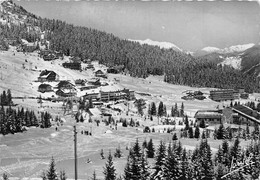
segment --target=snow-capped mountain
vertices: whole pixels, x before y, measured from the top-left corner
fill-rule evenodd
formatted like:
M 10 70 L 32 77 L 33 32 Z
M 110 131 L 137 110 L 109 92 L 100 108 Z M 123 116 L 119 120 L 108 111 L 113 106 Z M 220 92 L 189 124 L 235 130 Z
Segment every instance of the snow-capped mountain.
M 168 42 L 164 42 L 154 41 L 150 39 L 142 40 L 136 40 L 128 39 L 128 40 L 140 43 L 141 44 L 145 44 L 155 46 L 159 46 L 161 48 L 169 49 L 173 49 L 177 51 L 181 51 L 182 53 L 182 49 L 179 48 L 179 47 L 172 43 Z
M 254 46 L 256 44 L 251 43 L 249 44 L 239 45 L 233 46 L 226 48 L 222 49 L 220 52 L 224 54 L 229 53 L 237 53 L 242 52 Z
M 36 19 L 36 16 L 28 12 L 23 8 L 18 6 L 11 0 L 0 0 L 0 23 L 5 24 L 10 24 L 10 23 L 18 25 L 20 24 L 24 24 L 26 21 Z
M 200 50 L 203 51 L 210 53 L 217 52 L 221 51 L 221 49 L 214 47 L 206 47 Z
M 224 54 L 241 53 L 246 50 L 254 46 L 256 44 L 251 43 L 250 44 L 238 45 L 227 47 L 223 49 L 222 49 L 215 47 L 206 47 L 202 49 L 195 52 L 194 55 L 197 56 L 202 56 L 213 53 Z

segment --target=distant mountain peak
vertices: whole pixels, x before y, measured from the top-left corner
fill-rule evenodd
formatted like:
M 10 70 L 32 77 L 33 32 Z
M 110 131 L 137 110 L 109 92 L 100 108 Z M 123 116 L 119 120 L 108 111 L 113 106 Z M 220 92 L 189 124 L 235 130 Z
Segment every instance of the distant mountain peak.
M 196 56 L 202 56 L 213 53 L 223 54 L 224 56 L 224 54 L 241 53 L 250 48 L 254 46 L 256 44 L 250 43 L 249 44 L 237 45 L 232 46 L 221 49 L 216 47 L 206 47 L 200 50 L 199 50 L 196 52 L 195 53 Z
M 219 50 L 221 49 L 214 47 L 206 47 L 202 49 L 201 50 L 201 51 L 205 51 L 210 53 L 215 52 L 221 51 Z
M 159 46 L 161 48 L 169 49 L 173 49 L 177 51 L 181 51 L 182 53 L 182 49 L 179 48 L 179 47 L 172 43 L 168 42 L 163 42 L 155 41 L 150 39 L 142 40 L 136 40 L 128 39 L 128 40 L 140 43 L 141 44 L 145 44 L 155 46 Z

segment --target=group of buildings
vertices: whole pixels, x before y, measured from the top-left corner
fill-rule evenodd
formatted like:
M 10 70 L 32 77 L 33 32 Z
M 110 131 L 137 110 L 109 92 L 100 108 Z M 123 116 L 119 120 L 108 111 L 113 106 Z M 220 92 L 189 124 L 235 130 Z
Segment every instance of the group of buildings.
M 135 96 L 134 91 L 127 89 L 113 90 L 113 87 L 108 90 L 98 90 L 99 87 L 108 85 L 108 83 L 104 82 L 100 82 L 100 77 L 107 78 L 102 75 L 106 75 L 100 70 L 96 71 L 95 73 L 95 77 L 87 81 L 82 79 L 76 79 L 74 83 L 74 84 L 69 81 L 65 80 L 61 80 L 60 81 L 59 76 L 56 72 L 48 70 L 43 70 L 40 74 L 38 78 L 38 81 L 42 83 L 38 87 L 38 91 L 42 93 L 55 91 L 56 96 L 67 98 L 65 97 L 73 97 L 77 96 L 77 92 L 80 91 L 87 91 L 83 96 L 83 98 L 88 99 L 92 99 L 93 102 L 97 102 L 101 101 L 102 102 L 115 101 L 123 99 L 128 100 L 134 100 Z M 55 82 L 59 83 L 56 86 L 52 87 L 50 82 Z
M 214 110 L 200 110 L 196 112 L 195 116 L 194 116 L 198 124 L 200 124 L 203 120 L 206 124 L 211 125 L 223 123 L 224 125 L 225 123 L 242 125 L 243 124 L 248 124 L 252 125 L 256 123 L 260 124 L 260 113 L 244 105 L 235 105 L 237 106 L 222 108 L 224 109 Z

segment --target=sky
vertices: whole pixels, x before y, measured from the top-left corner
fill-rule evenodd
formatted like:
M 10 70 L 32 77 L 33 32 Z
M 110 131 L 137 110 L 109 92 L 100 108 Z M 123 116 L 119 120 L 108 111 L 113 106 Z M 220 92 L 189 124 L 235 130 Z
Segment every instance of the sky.
M 260 5 L 256 2 L 234 1 L 222 1 L 208 2 L 204 1 L 184 2 L 172 1 L 168 2 L 162 1 L 152 1 L 148 2 L 138 1 L 125 1 L 121 0 L 117 1 L 112 0 L 108 1 L 85 1 L 51 0 L 14 0 L 15 3 L 23 6 L 26 10 L 39 16 L 54 19 L 59 19 L 75 25 L 84 26 L 107 32 L 124 39 L 131 39 L 140 40 L 151 39 L 155 41 L 168 42 L 172 43 L 185 50 L 190 51 L 195 51 L 209 46 L 223 48 L 235 45 L 253 43 L 258 44 L 260 41 Z

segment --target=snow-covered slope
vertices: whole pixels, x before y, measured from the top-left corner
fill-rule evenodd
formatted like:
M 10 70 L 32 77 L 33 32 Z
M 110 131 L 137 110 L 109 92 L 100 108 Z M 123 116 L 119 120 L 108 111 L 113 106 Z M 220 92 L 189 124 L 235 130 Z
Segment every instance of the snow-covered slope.
M 128 39 L 128 40 L 140 43 L 141 44 L 146 44 L 154 46 L 159 46 L 161 48 L 169 49 L 173 49 L 177 51 L 182 51 L 182 49 L 181 49 L 174 44 L 169 42 L 164 42 L 154 41 L 150 39 L 142 40 L 136 40 Z
M 219 64 L 223 65 L 227 65 L 233 67 L 235 69 L 241 70 L 241 64 L 242 58 L 240 56 L 237 56 L 233 57 L 229 57 L 225 58 L 223 62 L 219 63 Z

